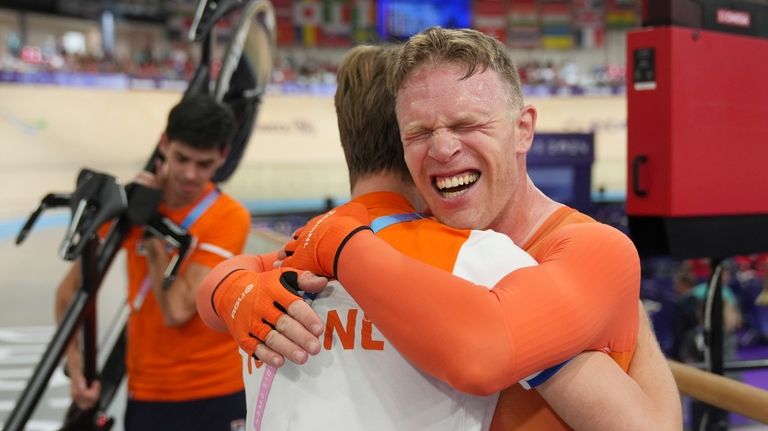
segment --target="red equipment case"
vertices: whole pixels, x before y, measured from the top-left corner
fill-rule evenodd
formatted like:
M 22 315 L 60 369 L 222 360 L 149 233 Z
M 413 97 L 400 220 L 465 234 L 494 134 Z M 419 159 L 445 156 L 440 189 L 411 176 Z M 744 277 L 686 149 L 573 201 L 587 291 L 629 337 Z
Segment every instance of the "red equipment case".
M 666 254 L 681 257 L 725 257 L 768 250 L 768 38 L 676 26 L 644 27 L 629 33 L 627 39 L 628 165 L 627 213 L 629 217 L 630 234 L 643 255 Z M 733 20 L 745 23 L 753 22 L 737 15 L 730 15 Z

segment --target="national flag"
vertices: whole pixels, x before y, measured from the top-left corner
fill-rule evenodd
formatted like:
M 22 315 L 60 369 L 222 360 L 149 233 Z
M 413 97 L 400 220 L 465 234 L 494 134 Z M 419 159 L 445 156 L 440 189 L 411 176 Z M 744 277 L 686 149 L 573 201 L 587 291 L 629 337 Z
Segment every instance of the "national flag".
M 296 40 L 305 46 L 315 46 L 317 43 L 317 34 L 321 21 L 321 5 L 318 1 L 304 0 L 302 1 L 294 2 L 293 9 L 294 28 L 296 35 Z
M 322 20 L 318 34 L 318 45 L 325 46 L 343 47 L 351 45 L 352 41 L 351 10 L 351 3 L 347 0 L 323 0 L 322 7 Z
M 505 5 L 502 0 L 476 0 L 474 5 L 473 22 L 472 26 L 477 30 L 493 36 L 504 43 L 506 40 L 506 30 Z
M 608 28 L 628 28 L 638 26 L 640 19 L 639 2 L 635 0 L 606 0 L 605 11 L 605 23 Z
M 293 16 L 293 4 L 292 0 L 273 0 L 272 3 L 275 11 L 276 25 L 276 39 L 278 45 L 292 45 L 296 42 L 295 40 Z
M 377 6 L 375 0 L 354 0 L 351 12 L 351 16 L 352 36 L 354 41 L 360 43 L 366 43 L 378 41 L 378 36 L 376 30 L 376 14 Z
M 539 23 L 538 7 L 535 0 L 524 0 L 522 1 L 515 1 L 511 3 L 508 14 L 508 19 L 510 27 L 522 27 L 537 26 Z

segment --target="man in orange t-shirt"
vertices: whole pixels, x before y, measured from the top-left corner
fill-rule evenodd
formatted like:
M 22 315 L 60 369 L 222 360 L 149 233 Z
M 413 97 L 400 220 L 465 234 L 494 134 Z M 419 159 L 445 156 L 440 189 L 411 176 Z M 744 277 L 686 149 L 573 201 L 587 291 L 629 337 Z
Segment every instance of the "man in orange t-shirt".
M 128 401 L 125 417 L 125 429 L 129 431 L 176 430 L 229 431 L 242 425 L 246 413 L 240 358 L 230 337 L 209 329 L 197 315 L 195 301 L 197 286 L 214 265 L 242 251 L 250 228 L 250 215 L 245 207 L 217 189 L 211 181 L 215 172 L 225 162 L 234 130 L 234 117 L 229 109 L 209 96 L 200 95 L 185 98 L 172 109 L 158 148 L 161 155 L 155 173 L 141 172 L 135 182 L 162 190 L 163 197 L 158 209 L 160 214 L 188 230 L 195 240 L 170 288 L 163 289 L 164 272 L 173 255 L 163 241 L 155 237 L 146 237 L 139 226 L 131 230 L 123 244 L 127 257 L 128 300 L 131 308 L 127 329 L 127 357 Z M 83 358 L 76 341 L 67 349 L 67 370 L 72 382 L 72 399 L 79 408 L 87 410 L 97 403 L 100 390 L 99 381 L 87 386 L 83 374 Z M 56 315 L 59 320 L 80 283 L 79 263 L 75 263 L 57 290 Z

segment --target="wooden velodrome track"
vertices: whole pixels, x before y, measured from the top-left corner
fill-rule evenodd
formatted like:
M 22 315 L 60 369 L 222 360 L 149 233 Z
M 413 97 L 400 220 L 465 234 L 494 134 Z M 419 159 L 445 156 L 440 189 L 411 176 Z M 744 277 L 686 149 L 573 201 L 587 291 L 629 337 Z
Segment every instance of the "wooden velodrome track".
M 0 159 L 0 218 L 26 216 L 44 194 L 53 191 L 70 192 L 79 168 L 86 167 L 112 174 L 128 181 L 146 161 L 161 132 L 169 108 L 179 100 L 180 93 L 172 91 L 113 90 L 0 84 L 0 142 L 3 150 Z M 332 97 L 327 96 L 267 95 L 260 110 L 256 126 L 240 167 L 224 188 L 238 198 L 247 201 L 279 200 L 348 195 L 347 174 L 340 148 Z M 626 178 L 626 99 L 622 96 L 586 96 L 570 98 L 547 98 L 529 99 L 539 110 L 537 130 L 544 132 L 595 132 L 595 162 L 593 168 L 593 189 L 603 188 L 610 192 L 624 191 Z

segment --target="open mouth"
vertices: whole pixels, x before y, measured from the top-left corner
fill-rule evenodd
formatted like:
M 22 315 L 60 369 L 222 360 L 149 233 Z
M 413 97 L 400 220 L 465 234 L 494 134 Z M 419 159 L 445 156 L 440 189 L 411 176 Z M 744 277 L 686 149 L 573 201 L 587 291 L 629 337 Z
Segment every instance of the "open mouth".
M 443 197 L 448 198 L 456 197 L 464 193 L 479 179 L 480 175 L 479 171 L 470 171 L 458 175 L 443 177 L 433 176 L 433 184 L 438 191 Z

